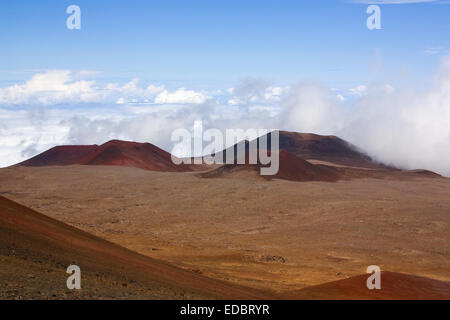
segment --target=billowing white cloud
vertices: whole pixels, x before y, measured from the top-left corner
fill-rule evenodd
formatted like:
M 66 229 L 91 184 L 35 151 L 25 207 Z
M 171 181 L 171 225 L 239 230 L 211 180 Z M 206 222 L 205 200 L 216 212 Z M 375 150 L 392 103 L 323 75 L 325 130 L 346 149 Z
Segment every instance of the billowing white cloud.
M 331 134 L 341 128 L 341 123 L 342 118 L 339 114 L 340 110 L 335 103 L 336 99 L 331 90 L 316 84 L 302 84 L 297 86 L 292 87 L 289 93 L 284 99 L 282 103 L 281 124 L 283 129 L 310 133 L 325 134 Z
M 425 50 L 424 52 L 429 55 L 434 55 L 438 54 L 442 52 L 442 48 L 440 47 L 430 47 L 426 49 Z
M 204 94 L 205 93 L 198 92 L 191 90 L 187 90 L 184 88 L 180 88 L 174 92 L 170 92 L 165 89 L 158 93 L 156 97 L 154 102 L 158 104 L 203 104 L 206 100 L 210 98 L 209 96 Z
M 301 86 L 292 89 L 290 94 L 283 103 L 284 122 L 289 125 L 289 129 L 297 131 L 309 131 L 326 134 L 335 134 L 351 142 L 367 151 L 369 155 L 382 162 L 406 169 L 422 168 L 432 170 L 450 177 L 450 58 L 446 57 L 442 62 L 435 86 L 427 90 L 422 91 L 402 89 L 395 89 L 389 85 L 375 85 L 364 90 L 365 94 L 360 96 L 354 103 L 355 107 L 350 110 L 345 108 L 337 108 L 330 97 L 331 91 L 318 86 Z
M 99 97 L 97 92 L 93 87 L 94 81 L 86 81 L 84 80 L 72 81 L 72 72 L 65 70 L 56 70 L 34 75 L 31 79 L 21 84 L 16 84 L 9 87 L 0 89 L 0 104 L 13 105 L 34 103 L 44 105 L 57 104 L 68 101 L 73 103 L 88 102 L 96 102 Z
M 94 80 L 83 80 L 83 78 L 89 78 L 96 75 L 96 72 L 84 71 L 74 72 L 67 70 L 53 70 L 42 73 L 35 74 L 31 79 L 20 84 L 15 84 L 5 88 L 0 88 L 0 105 L 42 105 L 47 106 L 60 104 L 101 103 L 110 103 L 117 102 L 118 104 L 129 103 L 150 103 L 199 104 L 204 103 L 209 97 L 206 93 L 180 88 L 174 91 L 170 91 L 163 86 L 150 85 L 145 88 L 139 86 L 139 79 L 133 79 L 128 83 L 121 85 L 114 83 L 109 83 L 103 86 L 98 85 Z
M 450 57 L 443 59 L 433 87 L 423 91 L 394 88 L 391 84 L 380 83 L 357 86 L 350 89 L 331 89 L 315 83 L 305 83 L 289 87 L 280 87 L 258 79 L 246 79 L 237 84 L 233 90 L 224 90 L 224 97 L 216 97 L 222 92 L 206 93 L 182 88 L 170 91 L 163 86 L 142 86 L 136 78 L 125 84 L 107 84 L 101 88 L 91 81 L 77 79 L 69 72 L 56 71 L 37 75 L 24 83 L 0 89 L 0 104 L 8 105 L 27 104 L 27 106 L 15 108 L 0 106 L 0 166 L 14 164 L 58 144 L 99 144 L 113 138 L 153 143 L 170 151 L 173 145 L 170 140 L 171 131 L 181 127 L 190 129 L 196 120 L 202 120 L 205 128 L 217 128 L 223 130 L 227 128 L 276 128 L 295 131 L 338 135 L 367 151 L 369 155 L 383 162 L 407 169 L 422 168 L 432 170 L 450 177 Z M 71 100 L 70 108 L 63 108 L 53 105 Z M 90 103 L 77 105 L 73 102 L 100 102 L 94 106 Z
M 366 93 L 368 88 L 367 87 L 366 85 L 359 85 L 357 86 L 348 90 L 351 95 L 358 95 L 358 96 L 362 95 Z
M 271 87 L 266 88 L 264 95 L 264 100 L 267 101 L 280 101 L 281 98 L 286 89 L 285 89 L 281 87 L 275 87 L 271 86 Z
M 226 91 L 233 96 L 228 99 L 228 104 L 231 106 L 247 106 L 251 104 L 268 104 L 280 101 L 283 95 L 287 92 L 289 88 L 285 88 L 277 86 L 273 86 L 268 82 L 264 80 L 260 79 L 252 78 L 247 78 L 242 80 L 241 80 L 235 88 L 230 88 Z

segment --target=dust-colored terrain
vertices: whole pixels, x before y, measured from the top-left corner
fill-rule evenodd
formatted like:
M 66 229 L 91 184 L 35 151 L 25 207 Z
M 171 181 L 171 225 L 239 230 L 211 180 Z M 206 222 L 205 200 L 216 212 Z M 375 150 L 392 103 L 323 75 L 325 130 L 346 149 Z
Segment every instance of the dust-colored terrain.
M 51 298 L 66 299 L 98 298 L 159 299 L 212 298 L 261 299 L 274 298 L 274 296 L 260 291 L 208 278 L 201 275 L 183 270 L 128 250 L 41 214 L 5 198 L 0 197 L 0 267 L 0 299 L 47 299 Z M 82 290 L 67 290 L 64 271 L 71 264 L 79 265 L 82 270 Z
M 364 274 L 367 266 L 375 264 L 386 270 L 444 281 L 450 281 L 450 180 L 424 172 L 389 172 L 366 178 L 354 178 L 330 182 L 297 182 L 275 179 L 269 181 L 261 178 L 256 171 L 240 171 L 235 174 L 207 180 L 195 172 L 156 172 L 124 167 L 75 165 L 60 167 L 14 167 L 0 170 L 0 193 L 49 216 L 148 256 L 166 261 L 197 274 L 227 281 L 247 287 L 271 290 L 281 293 L 294 292 L 305 288 Z
M 368 290 L 366 286 L 367 275 L 363 275 L 352 277 L 302 289 L 291 293 L 297 299 L 342 299 L 343 296 L 347 299 L 371 300 L 380 299 L 403 300 L 432 299 L 436 300 L 449 299 L 450 295 L 450 282 L 445 282 L 417 276 L 391 272 L 381 272 L 381 278 L 382 280 L 381 289 L 377 290 Z
M 261 163 L 240 165 L 242 155 L 248 160 L 252 150 L 264 152 L 271 143 L 272 133 L 267 136 L 267 144 L 260 139 L 242 142 L 229 148 L 235 155 L 230 164 L 209 166 L 189 164 L 178 166 L 172 163 L 170 154 L 153 145 L 114 140 L 99 146 L 69 146 L 55 147 L 17 166 L 0 170 L 0 194 L 88 233 L 68 234 L 66 225 L 57 232 L 59 238 L 50 240 L 50 247 L 60 248 L 56 266 L 38 243 L 49 240 L 42 226 L 43 216 L 29 231 L 20 233 L 20 219 L 3 231 L 1 242 L 2 256 L 1 280 L 15 288 L 3 293 L 35 297 L 28 290 L 36 287 L 35 278 L 44 279 L 47 285 L 58 268 L 69 261 L 70 241 L 78 237 L 96 235 L 93 246 L 100 246 L 97 264 L 90 264 L 92 245 L 74 247 L 87 269 L 92 289 L 101 290 L 98 294 L 85 289 L 85 297 L 123 297 L 125 293 L 133 297 L 167 298 L 200 297 L 259 298 L 329 298 L 388 299 L 450 298 L 450 180 L 425 170 L 402 171 L 377 163 L 338 137 L 280 131 L 279 170 L 275 176 L 265 177 L 260 175 Z M 370 291 L 365 287 L 366 269 L 370 265 L 379 265 L 384 272 L 381 291 Z M 109 280 L 108 285 L 98 280 L 98 273 L 109 279 L 116 279 L 118 270 L 121 277 L 135 281 L 143 288 L 156 287 L 151 293 L 136 289 L 128 293 L 128 284 L 121 294 L 114 285 L 124 280 Z M 26 278 L 30 268 L 50 271 L 42 277 Z M 99 238 L 106 239 L 130 250 L 104 243 Z M 31 248 L 21 237 L 36 239 Z M 11 270 L 17 265 L 18 271 L 8 280 Z M 238 146 L 246 152 L 237 156 Z M 163 281 L 159 288 L 152 280 Z M 1 213 L 12 219 L 11 212 Z M 33 257 L 31 264 L 27 264 L 28 257 Z
M 25 166 L 38 167 L 56 165 L 108 165 L 133 167 L 147 170 L 180 172 L 181 171 L 191 171 L 203 168 L 200 166 L 182 164 L 178 165 L 173 163 L 171 155 L 167 152 L 149 143 L 141 143 L 117 140 L 112 140 L 100 145 L 77 145 L 57 146 L 46 151 L 17 165 Z

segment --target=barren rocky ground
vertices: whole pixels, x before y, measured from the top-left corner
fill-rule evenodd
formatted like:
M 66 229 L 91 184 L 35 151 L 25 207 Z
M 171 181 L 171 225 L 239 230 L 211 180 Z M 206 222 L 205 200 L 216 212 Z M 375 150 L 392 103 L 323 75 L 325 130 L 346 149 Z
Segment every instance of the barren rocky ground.
M 74 165 L 66 167 L 14 167 L 0 170 L 0 194 L 54 218 L 148 256 L 168 261 L 177 266 L 211 277 L 251 287 L 286 292 L 362 274 L 369 265 L 376 264 L 384 270 L 417 275 L 439 280 L 450 281 L 450 180 L 423 175 L 388 176 L 333 182 L 297 182 L 260 179 L 254 172 L 241 172 L 235 176 L 210 179 L 201 178 L 197 173 L 163 173 L 123 167 Z

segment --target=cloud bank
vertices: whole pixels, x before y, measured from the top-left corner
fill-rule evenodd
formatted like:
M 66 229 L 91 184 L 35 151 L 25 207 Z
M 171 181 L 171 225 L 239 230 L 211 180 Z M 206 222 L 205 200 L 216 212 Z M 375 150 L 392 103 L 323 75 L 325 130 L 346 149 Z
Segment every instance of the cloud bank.
M 0 105 L 7 105 L 11 106 L 18 105 L 40 105 L 45 106 L 58 104 L 105 103 L 114 103 L 122 104 L 132 102 L 163 104 L 200 104 L 211 98 L 204 93 L 180 88 L 173 92 L 168 91 L 164 86 L 158 86 L 150 85 L 145 88 L 139 87 L 139 79 L 133 79 L 128 83 L 121 85 L 114 83 L 109 83 L 103 86 L 98 85 L 94 80 L 84 80 L 79 79 L 93 74 L 88 71 L 73 72 L 69 70 L 53 70 L 42 73 L 38 73 L 29 80 L 21 84 L 17 84 L 4 88 L 0 88 Z
M 353 108 L 341 108 L 331 98 L 331 92 L 323 88 L 316 86 L 303 85 L 293 89 L 284 102 L 285 122 L 290 130 L 315 132 L 323 134 L 335 134 L 349 141 L 363 149 L 372 157 L 385 163 L 406 169 L 413 169 L 422 168 L 432 170 L 450 177 L 450 57 L 443 58 L 433 89 L 420 91 L 404 89 L 396 91 L 391 85 L 375 85 L 364 89 L 364 94 L 360 95 L 355 102 Z
M 295 131 L 337 135 L 358 146 L 379 161 L 405 169 L 424 168 L 450 177 L 450 57 L 443 59 L 437 74 L 434 86 L 428 89 L 418 90 L 395 88 L 388 83 L 366 84 L 344 89 L 329 88 L 318 83 L 302 83 L 288 87 L 281 87 L 260 79 L 243 79 L 233 88 L 211 92 L 197 91 L 184 88 L 169 90 L 161 85 L 142 86 L 137 78 L 125 84 L 111 83 L 101 86 L 94 81 L 86 79 L 86 74 L 67 71 L 51 71 L 35 75 L 27 81 L 0 89 L 0 166 L 11 165 L 56 145 L 65 144 L 99 144 L 111 139 L 122 139 L 153 143 L 170 151 L 173 146 L 170 140 L 171 132 L 178 128 L 192 129 L 195 120 L 203 120 L 204 128 L 217 128 L 223 130 L 227 128 L 276 128 Z

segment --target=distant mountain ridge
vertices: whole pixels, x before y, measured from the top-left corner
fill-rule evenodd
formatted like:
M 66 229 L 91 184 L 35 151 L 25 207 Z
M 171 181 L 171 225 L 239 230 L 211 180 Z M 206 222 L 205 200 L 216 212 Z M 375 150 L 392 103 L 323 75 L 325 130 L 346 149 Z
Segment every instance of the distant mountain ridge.
M 142 255 L 46 216 L 15 202 L 0 196 L 0 219 L 2 223 L 0 227 L 0 258 L 8 261 L 14 259 L 9 265 L 14 266 L 13 262 L 19 259 L 26 262 L 21 266 L 27 268 L 29 274 L 34 273 L 36 279 L 43 277 L 49 278 L 48 270 L 56 268 L 64 275 L 67 267 L 72 264 L 80 265 L 84 277 L 89 276 L 89 280 L 96 279 L 103 274 L 102 281 L 89 282 L 82 280 L 82 287 L 111 289 L 115 286 L 119 286 L 126 290 L 131 283 L 139 282 L 143 286 L 151 288 L 151 294 L 146 289 L 144 294 L 159 298 L 172 299 L 183 294 L 190 294 L 197 298 L 242 299 L 267 299 L 277 297 L 271 293 L 241 286 L 219 280 L 212 279 L 187 270 L 180 269 L 165 262 Z M 58 282 L 42 281 L 44 287 L 32 290 L 39 292 L 38 289 L 52 293 L 59 288 L 67 292 L 65 281 Z M 26 285 L 26 281 L 17 275 L 11 279 L 18 285 Z M 114 285 L 110 280 L 126 282 L 126 288 L 119 284 Z M 10 272 L 15 275 L 15 267 Z M 0 290 L 0 299 L 1 293 L 7 290 Z M 106 277 L 109 281 L 104 281 Z
M 178 165 L 173 163 L 171 154 L 150 143 L 141 143 L 117 140 L 112 140 L 101 145 L 75 145 L 57 146 L 18 164 L 22 166 L 37 166 L 88 165 L 111 165 L 133 167 L 147 170 L 167 172 L 180 172 L 204 170 L 209 168 L 205 165 L 184 164 Z M 331 164 L 354 167 L 377 169 L 387 168 L 370 158 L 351 144 L 335 136 L 324 136 L 308 133 L 302 133 L 283 131 L 279 131 L 279 148 L 282 159 L 280 179 L 284 172 L 290 172 L 289 177 L 298 181 L 302 181 L 307 178 L 299 176 L 292 171 L 296 168 L 302 173 L 308 165 L 304 163 L 300 165 L 300 162 L 307 160 L 318 160 Z M 225 163 L 227 152 L 234 150 L 234 163 L 237 164 L 237 154 L 238 146 L 244 145 L 245 155 L 249 153 L 254 144 L 246 140 L 243 140 L 225 150 L 221 151 Z M 271 146 L 272 132 L 266 135 L 267 143 L 263 145 L 260 138 L 256 139 L 256 148 L 263 150 L 270 150 Z M 318 180 L 337 180 L 337 173 L 326 172 L 326 176 Z M 316 172 L 325 168 L 310 168 L 307 176 L 318 176 Z
M 305 160 L 318 160 L 344 166 L 350 166 L 366 168 L 385 168 L 382 164 L 375 161 L 361 151 L 355 146 L 346 141 L 335 136 L 325 136 L 309 133 L 303 133 L 283 131 L 278 131 L 279 135 L 279 149 L 284 150 L 296 156 Z M 264 136 L 268 142 L 265 144 L 261 142 L 262 137 L 252 141 L 257 143 L 253 144 L 247 140 L 243 140 L 232 146 L 216 154 L 222 153 L 223 161 L 226 162 L 226 153 L 234 150 L 234 154 L 235 164 L 237 161 L 237 151 L 244 143 L 245 154 L 253 150 L 252 146 L 256 145 L 256 149 L 265 149 L 270 150 L 271 146 L 272 132 Z
M 30 159 L 20 163 L 17 165 L 34 167 L 57 165 L 112 165 L 132 167 L 149 170 L 174 172 L 193 171 L 195 167 L 185 164 L 177 165 L 172 162 L 171 154 L 149 143 L 141 143 L 116 140 L 112 140 L 101 145 L 71 146 L 57 146 L 46 151 Z
M 81 159 L 90 154 L 96 151 L 100 147 L 97 145 L 66 145 L 62 146 L 57 146 L 50 149 L 29 159 L 18 164 L 18 165 L 29 166 L 41 166 L 64 165 L 69 165 L 78 163 Z
M 319 160 L 342 165 L 369 168 L 381 168 L 383 165 L 375 161 L 365 154 L 355 146 L 348 142 L 336 136 L 331 135 L 325 136 L 309 133 L 301 133 L 284 131 L 280 131 L 280 135 L 279 148 L 285 150 L 306 160 Z
M 274 178 L 294 181 L 320 181 L 335 182 L 343 177 L 337 168 L 330 166 L 312 164 L 285 150 L 279 150 L 278 154 L 279 164 L 278 172 L 274 175 L 268 175 L 263 178 L 270 179 Z M 258 160 L 256 164 L 249 164 L 249 153 L 246 153 L 245 160 L 245 164 L 225 164 L 220 167 L 204 173 L 199 174 L 204 178 L 212 178 L 224 176 L 244 171 L 255 171 L 259 175 L 261 167 L 267 167 L 267 165 L 262 165 Z M 270 151 L 266 153 L 270 156 L 275 156 L 275 152 L 271 153 Z M 257 150 L 258 158 L 260 150 Z

